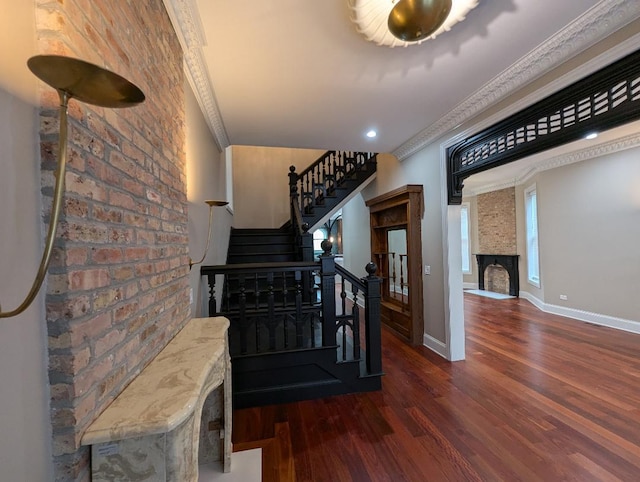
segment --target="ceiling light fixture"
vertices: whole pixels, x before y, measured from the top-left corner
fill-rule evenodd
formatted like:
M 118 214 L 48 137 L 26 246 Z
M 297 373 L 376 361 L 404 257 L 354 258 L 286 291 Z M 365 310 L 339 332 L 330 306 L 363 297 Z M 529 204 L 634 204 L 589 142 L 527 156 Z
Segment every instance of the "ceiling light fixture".
M 598 137 L 598 133 L 596 132 L 590 132 L 592 133 L 588 133 L 585 137 L 585 139 L 590 140 L 594 139 Z
M 451 29 L 455 24 L 463 20 L 469 11 L 477 6 L 479 0 L 348 0 L 353 14 L 351 19 L 356 25 L 356 29 L 368 40 L 380 45 L 392 47 L 413 45 L 421 43 Z
M 377 132 L 374 130 L 370 130 L 366 133 L 366 137 L 371 138 L 375 138 L 377 136 Z

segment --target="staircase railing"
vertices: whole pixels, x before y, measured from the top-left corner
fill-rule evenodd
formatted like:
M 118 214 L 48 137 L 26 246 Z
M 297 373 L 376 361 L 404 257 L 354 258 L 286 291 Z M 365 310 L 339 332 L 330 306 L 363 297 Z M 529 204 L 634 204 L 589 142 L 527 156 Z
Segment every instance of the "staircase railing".
M 375 274 L 377 267 L 371 262 L 366 268 L 368 276 L 360 279 L 335 263 L 334 256 L 330 254 L 331 244 L 327 240 L 323 245 L 324 253 L 317 262 L 260 263 L 208 266 L 201 267 L 201 275 L 206 276 L 209 287 L 209 316 L 226 316 L 230 321 L 230 356 L 256 355 L 319 348 L 335 348 L 335 362 L 351 362 L 363 360 L 366 368 L 361 376 L 379 376 L 381 372 L 380 279 Z M 216 301 L 216 278 L 221 276 L 225 279 L 225 294 L 219 306 Z
M 300 222 L 312 227 L 326 212 L 349 194 L 348 190 L 344 191 L 343 196 L 338 196 L 338 192 L 348 181 L 353 181 L 356 186 L 372 175 L 376 171 L 377 163 L 377 154 L 370 152 L 338 151 L 327 151 L 312 164 L 300 173 L 296 173 L 294 165 L 290 167 L 289 177 L 291 200 L 291 224 L 296 225 L 296 213 L 300 213 Z M 335 203 L 331 204 L 328 199 L 336 198 Z

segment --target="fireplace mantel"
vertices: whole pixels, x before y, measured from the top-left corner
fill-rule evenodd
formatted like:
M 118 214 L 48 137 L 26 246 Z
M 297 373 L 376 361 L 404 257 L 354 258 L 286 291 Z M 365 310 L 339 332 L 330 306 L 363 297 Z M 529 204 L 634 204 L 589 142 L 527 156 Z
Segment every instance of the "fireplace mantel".
M 231 390 L 230 365 L 227 336 L 229 321 L 224 317 L 193 318 L 102 413 L 83 435 L 82 445 L 92 445 L 92 478 L 93 482 L 110 480 L 196 482 L 198 477 L 198 455 L 202 409 L 208 396 L 218 386 L 223 385 L 223 397 L 221 437 L 223 441 L 222 460 L 225 473 L 230 470 L 231 444 Z
M 506 270 L 509 276 L 509 295 L 519 297 L 519 278 L 518 261 L 519 255 L 515 254 L 506 255 L 504 254 L 475 254 L 478 266 L 478 286 L 480 290 L 484 290 L 484 274 L 487 267 L 491 265 L 500 265 Z

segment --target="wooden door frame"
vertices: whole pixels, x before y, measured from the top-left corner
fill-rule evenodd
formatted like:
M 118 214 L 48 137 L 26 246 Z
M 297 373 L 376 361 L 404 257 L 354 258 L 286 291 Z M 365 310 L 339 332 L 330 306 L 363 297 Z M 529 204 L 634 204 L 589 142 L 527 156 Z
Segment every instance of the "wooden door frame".
M 424 336 L 424 317 L 423 294 L 422 265 L 422 250 L 421 227 L 424 208 L 423 185 L 408 184 L 371 199 L 365 202 L 370 212 L 371 248 L 372 257 L 378 248 L 376 232 L 382 229 L 386 233 L 388 226 L 376 226 L 378 216 L 384 211 L 404 205 L 406 209 L 406 222 L 394 225 L 397 226 L 406 225 L 407 233 L 407 252 L 409 263 L 407 263 L 409 286 L 409 303 L 411 318 L 411 332 L 408 340 L 415 345 L 422 345 Z

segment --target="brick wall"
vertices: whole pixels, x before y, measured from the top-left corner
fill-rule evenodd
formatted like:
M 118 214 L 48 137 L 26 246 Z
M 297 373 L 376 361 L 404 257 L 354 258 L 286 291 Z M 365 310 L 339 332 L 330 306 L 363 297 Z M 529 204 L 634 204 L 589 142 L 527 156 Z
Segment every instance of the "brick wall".
M 514 187 L 477 195 L 478 229 L 479 253 L 486 254 L 516 254 L 517 249 L 516 234 L 516 221 L 515 188 Z M 500 266 L 494 266 L 486 269 L 484 274 L 485 278 L 485 286 L 486 290 L 508 294 L 508 273 Z
M 142 105 L 125 109 L 105 109 L 70 101 L 69 159 L 64 206 L 48 281 L 46 298 L 55 480 L 89 480 L 89 450 L 79 445 L 84 430 L 189 319 L 186 176 L 184 146 L 184 106 L 182 52 L 161 0 L 122 1 L 118 0 L 36 0 L 36 15 L 40 53 L 70 55 L 105 67 L 136 83 L 148 97 Z M 58 137 L 57 93 L 44 86 L 40 133 L 43 168 L 43 196 L 46 213 L 50 207 Z

